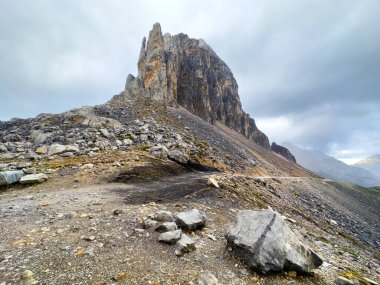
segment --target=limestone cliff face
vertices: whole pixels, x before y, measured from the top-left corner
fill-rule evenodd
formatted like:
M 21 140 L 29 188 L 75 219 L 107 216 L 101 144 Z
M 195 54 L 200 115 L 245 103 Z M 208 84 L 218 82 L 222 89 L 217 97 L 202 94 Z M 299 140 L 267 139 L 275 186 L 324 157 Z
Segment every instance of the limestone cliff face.
M 228 67 L 203 40 L 191 39 L 185 33 L 172 36 L 168 34 L 162 35 L 160 24 L 155 24 L 149 34 L 148 42 L 144 37 L 138 62 L 138 78 L 128 75 L 124 97 L 145 96 L 162 101 L 172 106 L 180 105 L 201 118 L 211 123 L 218 121 L 246 136 L 265 148 L 269 149 L 269 141 L 265 134 L 258 129 L 253 119 L 243 111 L 238 93 L 238 85 L 231 71 Z

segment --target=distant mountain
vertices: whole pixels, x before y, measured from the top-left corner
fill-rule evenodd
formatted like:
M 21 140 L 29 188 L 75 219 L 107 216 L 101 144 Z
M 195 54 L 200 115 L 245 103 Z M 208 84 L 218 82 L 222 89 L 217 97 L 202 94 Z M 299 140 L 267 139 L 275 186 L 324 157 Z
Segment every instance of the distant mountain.
M 354 166 L 360 167 L 367 170 L 372 172 L 373 173 L 378 176 L 380 176 L 380 154 L 376 154 L 368 157 L 354 164 Z
M 339 160 L 338 160 L 319 151 L 312 151 L 300 148 L 288 143 L 283 143 L 283 146 L 289 149 L 296 159 L 299 164 L 304 167 L 326 178 L 366 187 L 380 186 L 380 178 L 367 170 L 359 167 L 348 165 Z

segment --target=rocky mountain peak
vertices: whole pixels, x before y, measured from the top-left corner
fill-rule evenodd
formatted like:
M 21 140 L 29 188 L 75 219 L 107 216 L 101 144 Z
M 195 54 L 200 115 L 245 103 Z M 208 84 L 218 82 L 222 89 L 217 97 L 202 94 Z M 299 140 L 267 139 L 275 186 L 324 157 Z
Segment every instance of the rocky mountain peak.
M 143 96 L 158 100 L 172 106 L 181 106 L 197 116 L 210 123 L 219 122 L 237 131 L 263 147 L 269 149 L 269 141 L 266 135 L 258 129 L 253 119 L 243 111 L 238 92 L 238 85 L 229 67 L 223 62 L 203 39 L 193 39 L 182 33 L 174 36 L 167 33 L 163 36 L 160 24 L 156 23 L 149 34 L 148 40 L 143 39 L 138 64 L 138 77 L 128 76 L 123 97 L 132 98 L 138 96 Z

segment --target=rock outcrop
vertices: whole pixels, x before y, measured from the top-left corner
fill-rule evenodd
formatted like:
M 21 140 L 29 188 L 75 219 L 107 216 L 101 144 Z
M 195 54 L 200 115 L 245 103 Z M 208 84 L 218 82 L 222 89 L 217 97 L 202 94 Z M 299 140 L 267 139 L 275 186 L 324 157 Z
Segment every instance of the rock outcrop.
M 288 160 L 296 163 L 296 158 L 294 156 L 287 148 L 280 145 L 278 145 L 274 142 L 273 142 L 270 148 L 272 151 L 282 156 L 286 159 Z
M 128 75 L 124 93 L 116 98 L 124 97 L 131 98 L 138 96 L 144 96 L 161 101 L 173 106 L 180 105 L 204 120 L 210 123 L 220 122 L 237 131 L 268 150 L 270 146 L 267 136 L 258 129 L 253 119 L 243 111 L 238 92 L 238 85 L 230 69 L 202 39 L 193 39 L 182 33 L 174 36 L 167 33 L 163 36 L 160 26 L 157 22 L 150 31 L 148 41 L 144 37 L 138 63 L 138 76 Z
M 246 210 L 238 212 L 236 220 L 229 229 L 226 235 L 227 242 L 246 263 L 253 268 L 264 273 L 275 271 L 289 270 L 304 273 L 309 272 L 322 264 L 322 260 L 312 251 L 308 249 L 286 224 L 280 214 L 271 210 L 252 211 Z

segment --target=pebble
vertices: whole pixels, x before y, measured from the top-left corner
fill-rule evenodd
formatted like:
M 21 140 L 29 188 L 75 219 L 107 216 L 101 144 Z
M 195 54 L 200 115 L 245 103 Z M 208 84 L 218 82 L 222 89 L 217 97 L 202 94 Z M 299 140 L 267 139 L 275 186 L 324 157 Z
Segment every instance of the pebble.
M 87 237 L 83 237 L 83 240 L 88 241 L 93 241 L 97 238 L 94 236 L 89 236 Z

